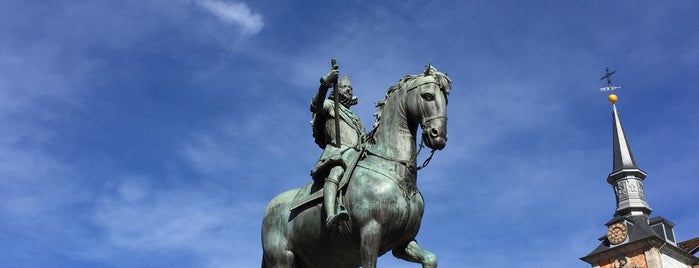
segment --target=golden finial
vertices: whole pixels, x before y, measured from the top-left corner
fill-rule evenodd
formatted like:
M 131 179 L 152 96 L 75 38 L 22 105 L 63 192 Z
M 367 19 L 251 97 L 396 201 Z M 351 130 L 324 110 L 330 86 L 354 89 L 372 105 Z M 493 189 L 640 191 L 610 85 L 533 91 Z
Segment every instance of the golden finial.
M 618 99 L 617 95 L 613 94 L 610 94 L 608 97 L 608 99 L 611 104 L 615 104 L 616 103 Z

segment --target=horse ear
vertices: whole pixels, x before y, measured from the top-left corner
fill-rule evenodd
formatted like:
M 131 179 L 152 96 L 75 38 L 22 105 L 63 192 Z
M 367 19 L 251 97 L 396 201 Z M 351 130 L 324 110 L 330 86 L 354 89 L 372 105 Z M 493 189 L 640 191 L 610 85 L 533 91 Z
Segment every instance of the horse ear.
M 424 72 L 424 75 L 427 76 L 430 74 L 431 64 L 432 63 L 428 63 L 428 64 Z

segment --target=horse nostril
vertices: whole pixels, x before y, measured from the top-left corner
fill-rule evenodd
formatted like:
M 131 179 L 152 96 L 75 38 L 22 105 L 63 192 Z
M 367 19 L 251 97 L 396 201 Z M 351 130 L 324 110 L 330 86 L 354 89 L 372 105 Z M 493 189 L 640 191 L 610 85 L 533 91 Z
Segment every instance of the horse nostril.
M 430 131 L 430 135 L 433 137 L 437 137 L 439 136 L 439 132 L 435 129 L 433 127 Z

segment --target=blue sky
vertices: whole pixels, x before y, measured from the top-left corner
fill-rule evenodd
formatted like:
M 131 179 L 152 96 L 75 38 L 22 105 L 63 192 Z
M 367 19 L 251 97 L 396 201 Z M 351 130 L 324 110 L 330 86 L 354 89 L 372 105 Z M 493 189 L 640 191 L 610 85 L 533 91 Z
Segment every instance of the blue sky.
M 0 1 L 0 267 L 260 267 L 260 223 L 266 203 L 279 192 L 308 183 L 308 173 L 322 151 L 312 142 L 308 104 L 333 57 L 337 58 L 341 74 L 350 76 L 359 104 L 353 108 L 367 127 L 373 123 L 374 103 L 403 75 L 421 72 L 428 61 L 453 79 L 449 111 L 449 143 L 419 175 L 418 184 L 427 204 L 418 242 L 438 255 L 441 267 L 483 266 L 488 267 L 590 267 L 578 259 L 594 249 L 615 209 L 613 190 L 605 178 L 611 170 L 611 109 L 599 79 L 607 66 L 619 72 L 612 79 L 620 87 L 617 106 L 639 168 L 646 170 L 645 193 L 654 214 L 675 222 L 678 241 L 699 237 L 699 216 L 696 195 L 699 184 L 699 92 L 699 18 L 699 1 L 526 1 L 388 1 L 374 2 L 177 0 L 125 1 Z M 420 267 L 387 255 L 379 259 L 379 267 Z

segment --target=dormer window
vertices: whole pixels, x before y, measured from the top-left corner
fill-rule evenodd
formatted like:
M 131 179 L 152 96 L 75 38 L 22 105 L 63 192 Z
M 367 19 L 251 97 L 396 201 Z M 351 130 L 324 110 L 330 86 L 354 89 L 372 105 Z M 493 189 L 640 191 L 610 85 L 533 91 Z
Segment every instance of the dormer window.
M 676 244 L 674 232 L 673 228 L 674 224 L 668 221 L 661 217 L 657 217 L 650 220 L 650 225 L 655 232 L 661 237 L 665 240 L 673 244 Z

